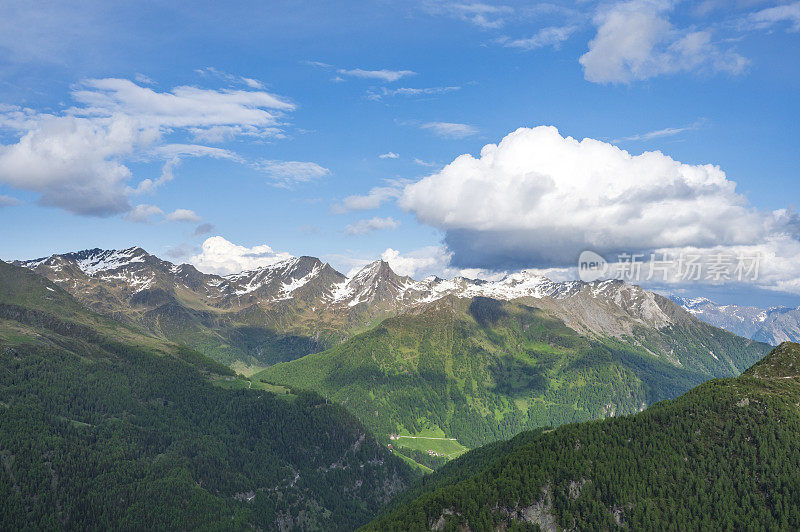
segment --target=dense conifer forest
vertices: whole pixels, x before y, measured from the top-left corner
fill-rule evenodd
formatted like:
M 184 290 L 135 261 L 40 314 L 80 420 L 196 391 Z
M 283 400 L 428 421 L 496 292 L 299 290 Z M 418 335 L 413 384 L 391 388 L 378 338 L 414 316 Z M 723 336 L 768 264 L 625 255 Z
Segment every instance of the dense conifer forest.
M 363 426 L 340 407 L 311 392 L 277 394 L 261 390 L 230 390 L 211 385 L 212 381 L 232 374 L 231 370 L 187 348 L 173 345 L 120 326 L 85 310 L 58 287 L 32 273 L 0 262 L 0 485 L 0 529 L 86 529 L 295 528 L 352 529 L 373 517 L 393 496 L 404 489 L 414 474 L 409 467 L 379 444 Z
M 739 378 L 714 380 L 697 387 L 678 399 L 661 402 L 636 415 L 571 425 L 540 433 L 526 432 L 509 441 L 486 446 L 448 464 L 407 492 L 391 511 L 364 530 L 488 529 L 565 529 L 594 530 L 621 527 L 637 530 L 725 529 L 730 530 L 797 530 L 800 525 L 800 381 L 800 345 L 785 343 Z

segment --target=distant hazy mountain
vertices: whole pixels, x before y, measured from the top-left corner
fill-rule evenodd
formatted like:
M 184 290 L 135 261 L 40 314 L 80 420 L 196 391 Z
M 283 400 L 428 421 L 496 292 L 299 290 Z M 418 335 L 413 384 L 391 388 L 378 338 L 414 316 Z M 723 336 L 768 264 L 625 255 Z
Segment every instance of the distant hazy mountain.
M 751 306 L 725 305 L 719 305 L 706 298 L 686 298 L 671 296 L 673 301 L 698 318 L 710 324 L 730 331 L 738 335 L 774 345 L 787 341 L 800 342 L 800 308 L 780 307 L 763 308 Z
M 393 511 L 363 529 L 379 531 L 436 530 L 696 530 L 729 529 L 800 530 L 800 438 L 800 345 L 786 343 L 736 379 L 707 382 L 673 401 L 663 402 L 633 416 L 565 426 L 552 431 L 526 432 L 508 441 L 487 446 L 466 454 L 448 464 L 403 495 Z

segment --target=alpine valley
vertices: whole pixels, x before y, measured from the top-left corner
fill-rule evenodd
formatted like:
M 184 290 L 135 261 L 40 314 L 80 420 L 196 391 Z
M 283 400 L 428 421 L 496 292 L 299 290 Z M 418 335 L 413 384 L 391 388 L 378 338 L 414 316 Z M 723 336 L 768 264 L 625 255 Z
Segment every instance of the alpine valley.
M 528 431 L 509 441 L 488 445 L 453 461 L 406 492 L 386 514 L 363 530 L 553 530 L 797 530 L 800 525 L 800 481 L 796 472 L 800 466 L 800 345 L 786 342 L 773 350 L 770 354 L 739 377 L 709 381 L 674 400 L 661 402 L 633 416 L 564 426 L 551 431 Z
M 513 436 L 524 430 L 635 413 L 660 400 L 674 398 L 708 379 L 738 375 L 769 352 L 769 346 L 709 325 L 666 298 L 620 281 L 556 282 L 523 270 L 498 281 L 428 278 L 419 281 L 396 274 L 385 261 L 375 261 L 348 278 L 314 257 L 293 258 L 265 267 L 228 276 L 207 275 L 188 264 L 174 265 L 136 247 L 122 250 L 90 250 L 13 263 L 49 280 L 88 310 L 162 342 L 185 345 L 241 374 L 232 385 L 312 391 L 346 408 L 384 444 L 419 470 L 435 469 L 468 449 Z

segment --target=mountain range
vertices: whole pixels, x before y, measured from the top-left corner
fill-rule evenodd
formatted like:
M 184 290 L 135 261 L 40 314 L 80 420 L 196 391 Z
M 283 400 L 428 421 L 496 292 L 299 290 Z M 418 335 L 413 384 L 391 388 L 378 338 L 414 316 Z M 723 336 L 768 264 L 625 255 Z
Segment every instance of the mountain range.
M 612 521 L 637 525 L 664 523 L 641 503 L 633 479 L 623 489 L 590 468 L 607 458 L 599 450 L 616 448 L 589 421 L 607 418 L 626 427 L 624 420 L 649 419 L 641 446 L 649 448 L 684 426 L 661 414 L 664 403 L 711 379 L 737 376 L 765 356 L 770 346 L 707 324 L 669 299 L 622 281 L 556 282 L 524 270 L 497 281 L 427 278 L 419 281 L 396 274 L 386 262 L 375 261 L 348 278 L 314 257 L 294 258 L 254 270 L 226 276 L 205 274 L 190 265 L 174 265 L 136 247 L 123 250 L 90 250 L 0 265 L 0 350 L 7 373 L 0 374 L 0 486 L 4 528 L 24 522 L 38 526 L 136 526 L 151 522 L 154 507 L 161 526 L 291 529 L 353 529 L 393 504 L 374 526 L 390 529 L 517 526 L 603 527 Z M 527 490 L 517 494 L 514 482 L 503 483 L 502 498 L 486 502 L 499 511 L 459 507 L 462 490 L 463 481 L 489 474 L 505 479 L 505 469 L 484 473 L 484 465 L 531 462 L 530 447 L 544 462 L 519 470 Z M 585 463 L 572 456 L 565 463 L 583 475 L 576 479 L 561 470 L 553 474 L 550 450 L 564 445 L 564 433 L 574 434 L 593 453 Z M 426 486 L 437 486 L 445 496 L 430 498 Z M 639 471 L 652 476 L 646 459 Z M 435 474 L 415 482 L 421 471 Z
M 528 271 L 516 272 L 497 282 L 459 277 L 449 280 L 431 277 L 418 281 L 396 274 L 384 260 L 371 263 L 349 278 L 315 257 L 292 258 L 272 265 L 227 276 L 205 274 L 188 264 L 174 265 L 135 247 L 122 250 L 88 250 L 27 261 L 18 261 L 13 264 L 29 268 L 63 287 L 89 308 L 196 347 L 209 356 L 226 362 L 243 361 L 267 365 L 331 347 L 358 332 L 369 329 L 384 318 L 415 311 L 448 296 L 466 299 L 482 297 L 505 301 L 525 299 L 581 334 L 625 338 L 638 326 L 661 329 L 687 318 L 680 311 L 658 295 L 619 281 L 580 282 L 556 282 Z
M 431 468 L 439 465 L 458 451 L 512 436 L 523 430 L 638 412 L 656 401 L 674 397 L 710 378 L 735 376 L 766 354 L 767 345 L 747 340 L 702 322 L 665 297 L 620 281 L 556 282 L 526 270 L 497 281 L 429 277 L 418 281 L 395 273 L 385 261 L 372 262 L 349 278 L 314 257 L 291 258 L 262 268 L 226 276 L 204 274 L 191 265 L 174 265 L 136 247 L 123 250 L 89 250 L 14 263 L 48 278 L 90 309 L 168 341 L 188 345 L 209 357 L 250 375 L 257 384 L 313 390 L 344 405 L 386 445 L 392 440 L 397 453 Z M 437 452 L 440 439 L 449 441 L 454 453 Z
M 787 341 L 795 342 L 800 341 L 800 308 L 784 307 L 771 307 L 765 308 L 753 306 L 725 305 L 720 305 L 706 298 L 684 298 L 671 295 L 671 299 L 694 316 L 717 327 L 723 328 L 743 337 L 774 345 Z

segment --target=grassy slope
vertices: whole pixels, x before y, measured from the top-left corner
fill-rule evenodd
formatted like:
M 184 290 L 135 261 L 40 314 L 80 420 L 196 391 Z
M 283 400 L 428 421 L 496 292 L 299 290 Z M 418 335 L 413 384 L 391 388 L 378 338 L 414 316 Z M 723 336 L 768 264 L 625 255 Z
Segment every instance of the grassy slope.
M 343 409 L 312 394 L 277 395 L 260 390 L 227 390 L 211 384 L 210 379 L 238 385 L 240 379 L 225 380 L 230 370 L 189 349 L 154 338 L 86 311 L 70 296 L 45 279 L 0 261 L 0 528 L 246 528 L 252 525 L 273 530 L 279 522 L 291 526 L 347 529 L 364 522 L 412 478 L 410 470 L 398 459 L 391 456 Z M 252 492 L 254 498 L 249 504 L 238 499 Z
M 343 404 L 382 439 L 405 430 L 412 434 L 435 428 L 470 448 L 509 437 L 523 430 L 637 412 L 646 404 L 676 396 L 711 377 L 735 375 L 768 352 L 766 346 L 745 341 L 716 328 L 705 332 L 704 341 L 711 341 L 715 351 L 731 353 L 739 368 L 708 356 L 708 347 L 700 346 L 697 330 L 675 329 L 659 337 L 641 335 L 643 348 L 619 340 L 586 338 L 537 309 L 518 304 L 483 300 L 470 301 L 449 299 L 418 314 L 394 317 L 328 351 L 271 367 L 253 376 L 258 380 L 312 389 Z M 656 342 L 670 349 L 669 342 L 682 345 L 684 360 L 708 359 L 691 367 L 679 368 L 645 349 Z
M 444 467 L 408 493 L 394 511 L 366 528 L 379 530 L 423 530 L 437 524 L 448 529 L 468 523 L 474 529 L 507 526 L 555 525 L 565 528 L 589 529 L 614 528 L 620 524 L 635 529 L 799 529 L 800 517 L 800 345 L 786 343 L 738 378 L 714 380 L 699 386 L 678 399 L 662 402 L 634 416 L 565 426 L 546 434 L 523 433 L 513 440 L 473 451 Z

